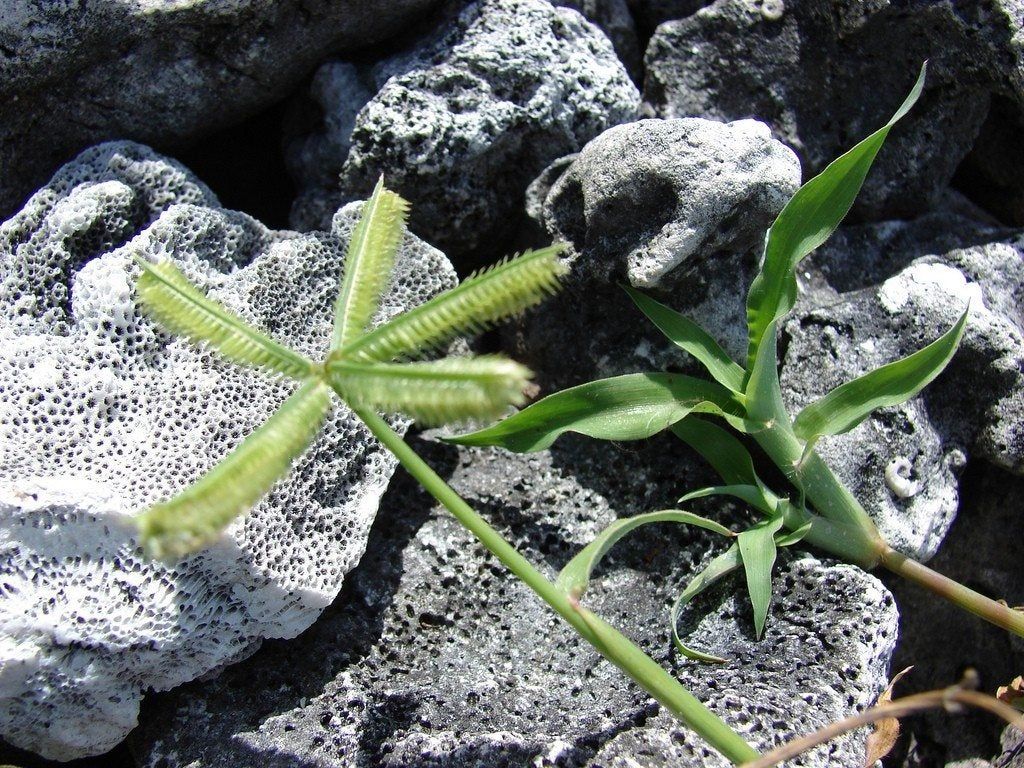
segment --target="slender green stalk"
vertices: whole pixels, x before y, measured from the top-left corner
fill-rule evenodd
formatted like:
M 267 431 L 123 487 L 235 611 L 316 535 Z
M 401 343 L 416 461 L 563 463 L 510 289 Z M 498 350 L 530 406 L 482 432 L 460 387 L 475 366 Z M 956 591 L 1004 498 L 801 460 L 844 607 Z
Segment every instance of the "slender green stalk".
M 564 593 L 529 562 L 437 475 L 387 423 L 373 411 L 356 408 L 356 413 L 380 442 L 395 455 L 409 473 L 516 576 L 528 586 L 600 653 L 624 672 L 679 719 L 735 764 L 751 761 L 760 755 L 723 721 L 708 709 L 676 680 L 626 637 Z
M 1024 638 L 1024 611 L 1017 610 L 983 595 L 953 580 L 934 571 L 921 563 L 886 546 L 881 555 L 881 564 L 889 570 L 925 588 L 991 623 Z

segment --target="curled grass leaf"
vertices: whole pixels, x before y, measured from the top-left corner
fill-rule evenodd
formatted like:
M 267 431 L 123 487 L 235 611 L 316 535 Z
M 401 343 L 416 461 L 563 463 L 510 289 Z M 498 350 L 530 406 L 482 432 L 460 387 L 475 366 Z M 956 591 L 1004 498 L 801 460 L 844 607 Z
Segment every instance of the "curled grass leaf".
M 637 528 L 651 523 L 670 522 L 691 525 L 726 536 L 731 537 L 735 535 L 729 529 L 714 521 L 682 510 L 664 510 L 646 513 L 615 521 L 607 527 L 563 568 L 559 575 L 556 583 L 563 591 L 577 598 L 583 595 L 589 584 L 593 570 L 616 542 Z
M 172 559 L 185 556 L 213 542 L 234 518 L 251 508 L 290 468 L 292 464 L 314 439 L 331 408 L 331 390 L 321 381 L 309 381 L 300 387 L 267 421 L 240 444 L 235 450 L 192 485 L 170 500 L 155 504 L 136 519 L 143 547 L 150 556 L 161 559 Z
M 734 392 L 742 392 L 745 370 L 736 363 L 706 331 L 690 319 L 636 290 L 628 286 L 622 286 L 637 306 L 658 328 L 671 342 L 691 355 L 702 364 L 716 381 Z
M 295 378 L 305 378 L 313 373 L 314 365 L 310 360 L 273 340 L 215 301 L 209 298 L 197 287 L 170 261 L 151 263 L 141 259 L 135 259 L 142 269 L 136 283 L 136 294 L 139 305 L 144 312 L 169 331 L 200 345 L 207 345 L 232 361 Z
M 501 356 L 483 356 L 474 358 L 447 358 L 435 361 L 400 363 L 365 363 L 347 360 L 337 360 L 327 363 L 326 372 L 331 386 L 345 401 L 359 408 L 373 408 L 385 412 L 406 414 L 425 424 L 441 424 L 474 419 L 489 419 L 503 414 L 510 405 L 522 405 L 531 373 L 527 368 Z
M 849 211 L 876 157 L 891 129 L 915 104 L 923 90 L 926 72 L 925 64 L 908 96 L 886 124 L 828 165 L 825 170 L 802 186 L 781 212 L 767 234 L 762 265 L 750 288 L 747 301 L 747 314 L 749 338 L 747 368 L 752 369 L 758 349 L 768 338 L 769 327 L 792 309 L 795 302 L 797 288 L 795 270 L 801 260 L 826 241 Z
M 397 194 L 385 188 L 382 176 L 366 203 L 348 244 L 344 264 L 344 272 L 336 301 L 331 346 L 332 350 L 343 346 L 363 334 L 379 305 L 380 298 L 387 286 L 396 258 L 410 204 Z
M 649 437 L 679 421 L 692 412 L 719 413 L 743 411 L 733 394 L 718 384 L 683 375 L 663 373 L 628 374 L 627 375 L 594 381 L 550 395 L 491 427 L 469 434 L 446 438 L 448 442 L 466 445 L 496 445 L 518 452 L 539 451 L 551 445 L 560 435 L 570 431 L 601 439 L 614 440 L 631 440 Z
M 672 639 L 677 650 L 687 658 L 708 663 L 726 663 L 726 659 L 715 655 L 703 652 L 683 643 L 678 634 L 678 623 L 681 612 L 696 596 L 721 579 L 740 568 L 742 561 L 738 546 L 735 542 L 723 553 L 715 557 L 689 584 L 675 601 L 670 612 L 670 620 Z
M 466 279 L 458 286 L 404 313 L 339 349 L 332 355 L 332 359 L 392 360 L 398 357 L 419 355 L 459 335 L 481 332 L 499 321 L 513 316 L 537 304 L 559 288 L 559 280 L 569 269 L 557 258 L 563 246 L 555 245 L 502 262 Z
M 811 442 L 824 435 L 837 435 L 853 429 L 878 408 L 901 404 L 917 394 L 943 371 L 954 355 L 962 338 L 968 317 L 966 310 L 954 326 L 936 341 L 906 357 L 878 368 L 833 390 L 801 411 L 794 421 L 793 427 L 797 437 Z

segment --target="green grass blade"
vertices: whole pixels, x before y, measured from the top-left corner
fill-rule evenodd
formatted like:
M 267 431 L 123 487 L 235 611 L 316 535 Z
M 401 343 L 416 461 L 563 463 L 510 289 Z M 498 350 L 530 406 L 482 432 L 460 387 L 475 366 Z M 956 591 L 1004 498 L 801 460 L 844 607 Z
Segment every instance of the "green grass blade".
M 734 394 L 717 384 L 683 375 L 663 373 L 628 374 L 627 375 L 594 381 L 550 395 L 491 427 L 472 433 L 445 439 L 450 442 L 466 445 L 497 445 L 519 453 L 540 450 L 549 446 L 562 434 L 570 431 L 601 439 L 614 440 L 631 440 L 649 437 L 679 421 L 692 412 L 720 413 L 741 411 Z
M 920 96 L 924 85 L 926 66 L 922 66 L 918 79 L 904 102 L 886 124 L 833 162 L 821 173 L 803 185 L 785 207 L 768 232 L 761 269 L 751 285 L 747 301 L 748 332 L 749 336 L 747 368 L 751 369 L 758 349 L 768 330 L 769 325 L 789 312 L 795 302 L 796 286 L 795 270 L 801 260 L 828 239 L 850 209 L 877 154 L 891 129 L 912 107 Z
M 745 373 L 744 369 L 734 361 L 707 332 L 696 323 L 661 303 L 628 286 L 622 286 L 637 306 L 658 328 L 671 342 L 691 355 L 702 364 L 716 381 L 735 392 L 742 391 Z
M 740 484 L 738 485 L 722 485 L 708 487 L 689 492 L 678 500 L 681 505 L 693 500 L 721 495 L 734 497 L 744 502 L 748 505 L 767 515 L 777 515 L 777 502 L 763 486 Z
M 768 427 L 787 413 L 783 401 L 778 371 L 777 354 L 777 327 L 774 321 L 768 325 L 764 338 L 757 351 L 751 370 L 745 394 L 745 399 L 748 418 L 762 422 Z
M 474 358 L 447 358 L 435 361 L 402 363 L 366 363 L 344 360 L 330 361 L 326 367 L 328 381 L 341 398 L 358 408 L 372 408 L 385 412 L 406 414 L 425 424 L 437 425 L 473 419 L 492 419 L 505 413 L 510 405 L 521 405 L 525 400 L 524 391 L 531 375 L 528 369 L 506 358 L 498 356 L 483 356 Z
M 194 343 L 209 346 L 230 360 L 294 378 L 305 378 L 313 372 L 314 364 L 303 356 L 274 341 L 266 335 L 247 324 L 244 320 L 209 298 L 197 287 L 171 262 L 151 263 L 141 259 L 135 259 L 142 269 L 136 284 L 136 295 L 141 309 L 169 331 L 187 338 Z
M 725 429 L 695 416 L 689 416 L 670 427 L 673 433 L 701 455 L 716 471 L 726 484 L 733 485 L 743 484 L 760 486 L 761 482 L 756 473 L 751 455 L 742 442 Z
M 479 332 L 502 320 L 515 315 L 537 304 L 559 288 L 559 279 L 569 270 L 557 257 L 563 246 L 555 245 L 502 262 L 466 280 L 456 287 L 402 314 L 335 352 L 332 358 L 339 358 L 387 361 L 397 357 L 419 355 L 459 335 Z
M 637 528 L 652 523 L 670 522 L 691 525 L 731 537 L 735 535 L 727 528 L 709 519 L 681 510 L 661 510 L 618 520 L 609 525 L 562 569 L 556 581 L 557 585 L 567 593 L 577 598 L 581 597 L 588 587 L 593 570 L 615 543 Z
M 752 603 L 756 636 L 759 640 L 762 635 L 771 599 L 771 576 L 777 553 L 775 535 L 783 526 L 783 518 L 780 516 L 773 519 L 763 521 L 740 533 L 737 542 L 744 567 L 748 591 Z
M 801 439 L 812 441 L 823 435 L 841 434 L 855 427 L 875 410 L 881 407 L 899 405 L 917 394 L 943 371 L 954 355 L 962 338 L 968 317 L 966 310 L 954 326 L 941 337 L 922 349 L 900 360 L 887 364 L 837 388 L 802 410 L 794 421 L 794 431 Z
M 369 199 L 364 204 L 360 218 L 353 232 L 346 252 L 343 277 L 335 304 L 331 350 L 338 349 L 363 334 L 379 305 L 380 298 L 386 287 L 393 268 L 409 207 L 408 203 L 397 194 L 385 188 L 382 176 Z
M 331 408 L 331 393 L 326 384 L 314 379 L 304 384 L 259 428 L 247 438 L 230 454 L 195 483 L 168 501 L 157 503 L 136 519 L 143 545 L 149 555 L 161 559 L 181 558 L 213 542 L 235 517 L 247 511 L 288 471 L 292 464 L 314 439 Z
M 740 568 L 742 563 L 738 546 L 735 542 L 723 553 L 715 557 L 690 583 L 674 602 L 670 612 L 670 620 L 672 639 L 677 650 L 686 657 L 694 660 L 711 663 L 725 663 L 727 659 L 700 651 L 683 643 L 678 634 L 678 623 L 681 612 L 696 596 L 715 583 Z

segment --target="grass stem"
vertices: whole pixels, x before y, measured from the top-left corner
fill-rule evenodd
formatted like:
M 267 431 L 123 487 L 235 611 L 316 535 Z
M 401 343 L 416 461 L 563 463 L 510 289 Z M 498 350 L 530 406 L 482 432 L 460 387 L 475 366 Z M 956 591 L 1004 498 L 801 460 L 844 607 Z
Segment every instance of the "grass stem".
M 438 501 L 515 575 L 528 586 L 600 653 L 618 667 L 681 721 L 699 734 L 713 747 L 736 765 L 756 759 L 759 755 L 747 742 L 637 646 L 606 622 L 581 606 L 541 573 L 476 512 L 376 413 L 365 409 L 354 410 L 380 442 L 395 455 L 404 468 Z

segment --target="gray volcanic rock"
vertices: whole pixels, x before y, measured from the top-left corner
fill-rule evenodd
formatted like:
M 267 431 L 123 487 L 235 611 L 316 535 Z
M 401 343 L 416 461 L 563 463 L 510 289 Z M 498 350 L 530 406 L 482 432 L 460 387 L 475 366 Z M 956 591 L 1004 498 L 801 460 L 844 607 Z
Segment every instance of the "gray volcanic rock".
M 5 218 L 63 163 L 88 146 L 109 139 L 130 139 L 159 144 L 182 143 L 244 118 L 282 98 L 328 54 L 370 46 L 399 31 L 436 4 L 438 0 L 392 0 L 384 4 L 362 0 L 311 3 L 298 0 L 199 0 L 195 2 L 157 2 L 150 0 L 79 3 L 5 0 L 0 20 L 0 218 Z
M 637 36 L 636 25 L 627 0 L 551 0 L 554 5 L 571 8 L 579 12 L 588 20 L 600 28 L 610 39 L 617 55 L 636 83 L 642 81 L 642 55 Z
M 922 100 L 891 135 L 856 205 L 859 215 L 873 219 L 895 218 L 929 209 L 975 141 L 988 112 L 993 94 L 1006 99 L 1012 115 L 1024 115 L 1023 16 L 1018 0 L 963 4 L 944 0 L 915 0 L 905 3 L 851 0 L 719 0 L 692 16 L 660 25 L 648 48 L 645 98 L 662 117 L 700 116 L 728 120 L 751 116 L 769 122 L 776 136 L 798 151 L 807 177 L 884 123 L 906 95 L 922 62 L 929 59 L 928 83 Z M 1001 143 L 1001 156 L 1014 154 L 1013 144 Z M 974 186 L 984 187 L 984 173 Z
M 144 508 L 183 489 L 218 462 L 269 416 L 295 386 L 231 364 L 159 329 L 135 310 L 133 257 L 170 259 L 212 296 L 286 344 L 320 358 L 326 348 L 344 252 L 358 213 L 356 204 L 337 213 L 331 231 L 303 235 L 269 230 L 250 217 L 221 208 L 212 194 L 183 167 L 138 144 L 119 142 L 93 147 L 59 172 L 15 217 L 0 226 L 0 625 L 0 735 L 15 745 L 61 760 L 108 751 L 134 727 L 143 691 L 172 688 L 246 656 L 266 637 L 293 637 L 308 627 L 338 593 L 345 575 L 362 556 L 369 527 L 396 462 L 346 408 L 338 407 L 292 473 L 212 547 L 171 565 L 144 557 L 130 519 Z M 439 252 L 407 234 L 381 318 L 422 302 L 455 282 L 453 269 Z
M 1016 239 L 918 259 L 878 286 L 842 296 L 837 302 L 816 308 L 803 303 L 783 328 L 782 390 L 792 413 L 842 383 L 917 350 L 949 329 L 970 302 L 971 312 L 962 346 L 947 372 L 918 397 L 902 405 L 881 410 L 847 434 L 821 440 L 818 450 L 876 519 L 885 538 L 896 547 L 922 560 L 932 557 L 958 510 L 957 476 L 969 453 L 1020 474 L 1024 468 L 1024 336 L 1021 322 L 1024 311 L 1024 241 Z
M 188 686 L 156 700 L 133 742 L 141 766 L 177 765 L 344 766 L 599 766 L 619 763 L 618 755 L 633 742 L 654 743 L 652 759 L 683 767 L 720 764 L 704 759 L 695 736 L 665 721 L 644 694 L 574 634 L 403 475 L 388 493 L 364 560 L 350 578 L 344 595 L 306 635 L 286 644 L 268 644 L 252 658 L 207 683 Z M 731 661 L 713 668 L 672 659 L 665 618 L 673 595 L 697 567 L 722 547 L 722 539 L 674 525 L 635 534 L 620 543 L 600 570 L 584 600 L 622 628 L 758 746 L 813 728 L 869 702 L 885 683 L 886 663 L 896 636 L 896 611 L 890 596 L 874 578 L 853 567 L 784 556 L 776 576 L 777 599 L 763 642 L 753 640 L 749 604 L 730 580 L 700 599 L 680 626 L 693 643 L 723 652 Z M 450 484 L 549 576 L 614 517 L 664 505 L 685 484 L 707 476 L 692 467 L 680 443 L 666 436 L 623 452 L 593 441 L 562 441 L 550 451 L 519 457 L 495 450 L 456 450 L 415 440 L 414 447 L 452 479 Z M 808 757 L 804 766 L 861 766 L 865 734 L 860 732 Z
M 383 172 L 390 185 L 413 202 L 411 229 L 449 253 L 463 254 L 491 244 L 515 223 L 526 186 L 551 160 L 575 150 L 610 126 L 637 118 L 640 97 L 605 36 L 575 11 L 554 7 L 541 0 L 482 0 L 467 7 L 454 22 L 406 52 L 369 67 L 332 64 L 314 80 L 314 93 L 327 117 L 323 131 L 297 140 L 289 152 L 294 173 L 304 191 L 293 211 L 292 223 L 300 229 L 319 227 L 341 199 L 367 192 Z M 341 172 L 340 190 L 334 179 Z

